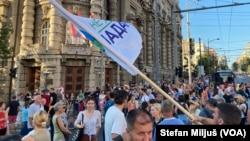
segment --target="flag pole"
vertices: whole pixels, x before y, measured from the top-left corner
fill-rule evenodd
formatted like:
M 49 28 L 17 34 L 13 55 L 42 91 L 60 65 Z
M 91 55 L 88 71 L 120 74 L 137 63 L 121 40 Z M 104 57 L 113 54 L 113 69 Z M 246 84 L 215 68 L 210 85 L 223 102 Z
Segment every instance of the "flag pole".
M 146 81 L 154 88 L 166 98 L 171 102 L 179 109 L 191 119 L 194 119 L 193 115 L 191 114 L 183 107 L 170 96 L 169 95 L 164 92 L 166 91 L 164 91 L 150 79 L 140 71 L 139 70 L 138 75 L 144 79 Z
M 74 16 L 72 16 L 60 5 L 54 0 L 50 0 L 50 1 L 57 9 L 59 13 L 62 13 L 67 20 L 74 21 L 74 25 L 75 23 L 76 25 L 84 30 L 92 36 L 102 44 L 102 45 L 106 48 L 104 49 L 109 51 L 121 61 L 125 65 L 129 67 L 129 69 L 133 71 L 133 73 L 135 73 L 141 77 L 157 90 L 159 92 L 170 101 L 179 109 L 191 119 L 194 119 L 193 115 L 191 114 L 183 107 L 171 97 L 167 94 L 157 85 L 151 80 L 146 76 L 136 67 L 130 62 L 122 55 L 113 48 L 109 46 L 109 44 L 101 39 L 99 36 L 95 35 L 93 31 L 88 28 L 87 26 L 76 20 L 75 20 Z M 120 65 L 122 64 L 117 63 Z

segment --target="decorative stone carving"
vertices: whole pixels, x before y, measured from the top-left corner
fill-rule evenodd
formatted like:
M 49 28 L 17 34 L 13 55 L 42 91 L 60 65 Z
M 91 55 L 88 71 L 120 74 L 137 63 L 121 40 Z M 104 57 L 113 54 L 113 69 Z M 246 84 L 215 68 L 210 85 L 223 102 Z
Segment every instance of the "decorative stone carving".
M 49 12 L 51 8 L 50 4 L 43 4 L 42 7 L 42 19 L 48 19 L 49 17 Z

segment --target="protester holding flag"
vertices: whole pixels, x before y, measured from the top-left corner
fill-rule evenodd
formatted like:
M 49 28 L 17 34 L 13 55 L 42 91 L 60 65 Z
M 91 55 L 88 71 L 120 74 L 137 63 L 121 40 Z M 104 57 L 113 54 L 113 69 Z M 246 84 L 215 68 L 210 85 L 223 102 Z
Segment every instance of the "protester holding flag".
M 140 75 L 149 85 L 153 87 L 162 94 L 173 103 L 177 107 L 191 118 L 194 117 L 185 109 L 175 101 L 167 94 L 156 84 L 145 75 L 137 68 L 133 64 L 141 52 L 142 44 L 142 38 L 140 34 L 132 24 L 126 22 L 118 21 L 110 21 L 98 19 L 94 19 L 81 17 L 71 14 L 66 10 L 58 3 L 54 0 L 49 0 L 60 14 L 65 18 L 74 24 L 77 29 L 87 38 L 95 45 L 101 49 L 101 51 L 111 58 L 132 75 Z
M 195 116 L 192 121 L 193 122 L 199 122 L 205 125 L 239 125 L 241 121 L 241 112 L 239 108 L 235 105 L 228 103 L 221 103 L 217 105 L 213 114 L 213 119 L 199 116 Z

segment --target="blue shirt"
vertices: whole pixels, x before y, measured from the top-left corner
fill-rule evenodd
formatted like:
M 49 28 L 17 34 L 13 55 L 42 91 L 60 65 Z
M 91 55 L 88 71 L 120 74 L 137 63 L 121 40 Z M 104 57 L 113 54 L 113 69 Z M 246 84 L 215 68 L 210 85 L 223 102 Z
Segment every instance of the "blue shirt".
M 27 108 L 23 107 L 21 112 L 22 114 L 22 122 L 28 121 L 28 109 L 30 108 Z
M 110 107 L 114 105 L 114 101 L 112 100 L 107 100 L 109 101 L 105 102 L 104 109 L 104 116 L 105 114 L 109 108 Z
M 172 118 L 165 119 L 158 124 L 159 125 L 184 125 L 183 121 L 174 117 Z M 153 137 L 153 141 L 156 141 L 156 130 L 154 130 Z

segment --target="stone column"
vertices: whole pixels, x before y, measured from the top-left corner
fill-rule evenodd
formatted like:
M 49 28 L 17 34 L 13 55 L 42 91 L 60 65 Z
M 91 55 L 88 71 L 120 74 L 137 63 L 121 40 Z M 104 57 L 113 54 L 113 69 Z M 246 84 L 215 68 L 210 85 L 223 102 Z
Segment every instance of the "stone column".
M 34 16 L 35 12 L 34 9 L 35 5 L 34 0 L 24 0 L 23 16 L 22 21 L 23 21 L 22 25 L 21 40 L 21 47 L 26 47 L 24 46 L 32 45 L 33 43 L 33 38 L 34 22 Z
M 99 48 L 95 46 L 96 47 L 92 47 L 92 53 L 93 57 L 97 57 L 98 55 L 98 64 L 97 62 L 93 61 L 91 61 L 91 67 L 90 65 L 91 72 L 93 68 L 95 71 L 95 67 L 98 68 L 98 75 L 90 73 L 90 86 L 94 86 L 93 84 L 97 82 L 99 82 L 95 85 L 99 87 L 102 89 L 103 85 L 105 85 L 105 63 L 106 57 L 105 53 L 100 54 L 100 50 Z M 104 1 L 106 0 L 91 0 L 91 5 L 90 12 L 93 12 L 95 16 L 93 17 L 96 19 L 102 19 L 102 1 L 106 2 Z M 95 62 L 96 64 L 97 65 L 92 64 Z
M 138 65 L 139 69 L 142 69 L 143 69 L 145 65 L 144 62 L 144 57 L 143 53 L 144 55 L 144 50 L 142 49 L 140 54 L 138 58 Z M 146 41 L 143 40 L 144 38 L 143 29 L 143 25 L 141 26 L 139 26 L 139 31 L 142 37 L 142 47 L 144 48 L 144 44 L 145 46 L 144 42 Z M 140 70 L 142 71 L 144 70 Z
M 100 85 L 98 84 L 100 83 L 96 84 L 96 80 L 97 78 L 98 79 L 98 83 L 100 79 L 100 77 L 98 77 L 96 78 L 96 72 L 97 74 L 95 67 L 98 67 L 99 65 L 99 61 L 102 61 L 100 60 L 96 60 L 94 56 L 92 56 L 90 60 L 87 60 L 87 62 L 90 61 L 90 64 L 91 66 L 87 68 L 86 66 L 87 70 L 89 68 L 88 76 L 87 80 L 88 78 L 88 86 L 90 87 L 95 86 L 95 87 Z M 98 70 L 100 70 L 99 68 Z M 99 72 L 98 75 L 99 76 Z
M 102 0 L 91 0 L 90 5 L 91 6 L 90 11 L 94 13 L 94 18 L 101 19 L 102 15 L 102 11 L 101 13 L 102 9 L 102 5 L 101 4 Z
M 118 7 L 118 3 L 117 0 L 109 0 L 109 5 L 108 3 L 109 7 L 110 13 L 109 11 L 110 20 L 116 21 L 117 20 L 117 16 L 118 10 L 117 12 Z
M 168 52 L 167 50 L 168 56 L 167 58 L 168 62 L 168 67 L 171 67 L 172 69 L 172 58 L 170 57 L 172 57 L 171 53 L 172 55 L 172 51 L 171 47 L 172 49 L 171 39 L 172 41 L 171 32 L 169 29 L 167 32 L 168 37 L 167 35 L 168 39 L 167 37 L 167 48 Z
M 0 10 L 1 8 L 0 13 L 0 28 L 1 28 L 3 23 L 7 22 L 8 9 L 10 5 L 10 2 L 7 0 L 1 0 L 0 3 Z
M 174 56 L 174 51 L 173 40 L 174 36 L 173 38 L 173 32 L 170 32 L 170 38 L 171 36 L 170 41 L 170 48 L 171 52 L 170 50 L 171 56 L 170 55 L 171 61 L 171 66 L 175 71 L 174 61 L 173 57 L 177 57 L 178 56 Z
M 60 17 L 55 8 L 56 7 L 51 7 L 49 14 L 50 14 L 50 21 L 49 38 L 49 47 L 50 53 L 56 53 L 54 52 L 58 53 L 60 51 L 62 40 L 62 25 L 63 27 L 62 22 L 62 20 L 61 15 Z M 58 3 L 61 4 L 61 0 L 57 0 Z
M 152 43 L 153 34 L 152 27 L 153 25 L 152 20 L 153 22 L 152 16 L 149 16 L 147 19 L 147 26 L 146 24 L 147 28 L 146 30 L 147 34 L 147 38 L 146 42 L 147 40 L 147 45 L 145 50 L 144 50 L 146 54 L 147 58 L 146 56 L 146 62 L 147 64 L 145 65 L 153 66 L 153 57 L 152 59 L 153 55 L 153 46 L 152 48 L 153 42 Z
M 162 43 L 161 47 L 162 55 L 161 57 L 163 58 L 160 58 L 162 61 L 161 60 L 163 68 L 164 69 L 166 70 L 167 66 L 167 48 L 166 44 L 167 46 L 166 41 L 167 40 L 166 33 L 166 29 L 163 27 L 162 31 L 161 29 L 162 33 L 162 37 L 161 35 L 162 39 L 161 45 Z

